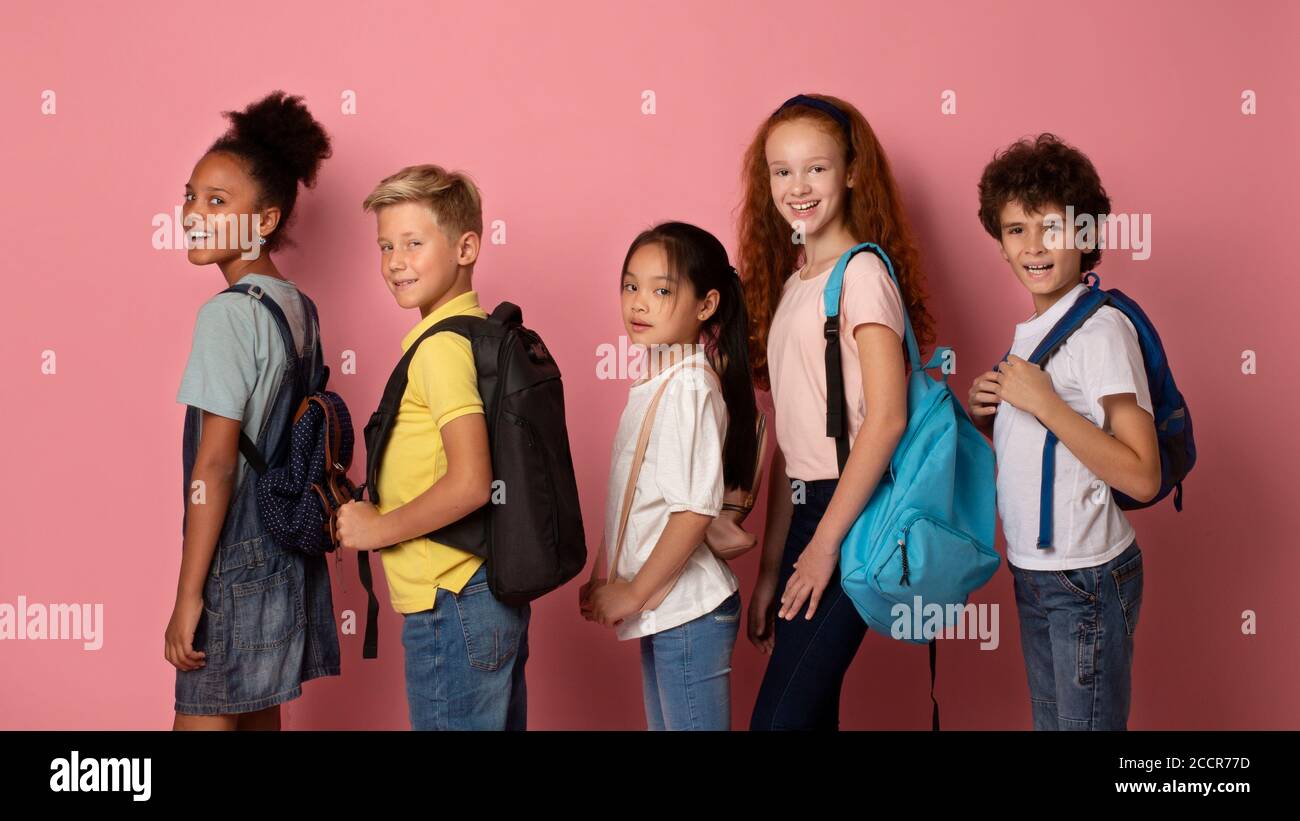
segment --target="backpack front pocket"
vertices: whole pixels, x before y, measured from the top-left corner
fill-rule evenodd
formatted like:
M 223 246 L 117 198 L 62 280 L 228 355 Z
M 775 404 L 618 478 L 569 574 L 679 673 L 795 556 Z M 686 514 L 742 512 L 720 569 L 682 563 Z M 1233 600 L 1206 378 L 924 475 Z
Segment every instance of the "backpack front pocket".
M 996 568 L 999 556 L 971 536 L 952 527 L 937 517 L 924 511 L 913 509 L 904 512 L 891 536 L 891 544 L 883 550 L 883 556 L 875 571 L 875 585 L 882 596 L 893 601 L 912 604 L 915 596 L 921 596 L 922 605 L 932 603 L 941 605 L 965 603 L 968 593 L 986 582 Z

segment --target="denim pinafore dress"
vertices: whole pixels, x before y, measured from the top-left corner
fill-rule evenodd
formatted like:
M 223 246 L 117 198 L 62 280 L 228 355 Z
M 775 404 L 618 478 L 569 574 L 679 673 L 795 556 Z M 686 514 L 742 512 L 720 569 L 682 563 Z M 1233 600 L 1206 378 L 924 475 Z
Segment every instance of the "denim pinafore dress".
M 282 549 L 262 526 L 255 496 L 256 472 L 249 466 L 234 492 L 205 583 L 202 612 L 194 635 L 193 648 L 206 653 L 205 666 L 194 671 L 177 671 L 175 711 L 195 715 L 226 715 L 260 710 L 301 696 L 301 682 L 319 677 L 340 674 L 340 654 L 326 557 Z M 281 384 L 255 442 L 270 464 L 276 463 L 277 451 L 288 447 L 291 422 L 306 385 L 314 385 L 323 370 L 316 309 L 311 300 L 299 292 L 308 321 L 304 357 L 298 357 L 292 333 L 282 313 L 256 285 L 251 287 L 248 298 L 266 300 L 284 339 L 288 355 Z M 187 499 L 199 443 L 201 410 L 187 406 L 183 436 L 184 491 Z

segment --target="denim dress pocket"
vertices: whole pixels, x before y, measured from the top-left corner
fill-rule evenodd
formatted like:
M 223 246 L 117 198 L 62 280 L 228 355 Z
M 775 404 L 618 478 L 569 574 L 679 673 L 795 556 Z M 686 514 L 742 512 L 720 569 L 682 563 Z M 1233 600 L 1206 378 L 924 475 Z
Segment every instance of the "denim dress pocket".
M 263 578 L 231 584 L 234 647 L 241 650 L 271 650 L 282 646 L 306 628 L 306 615 L 300 587 L 297 583 L 291 566 L 284 566 L 281 570 Z

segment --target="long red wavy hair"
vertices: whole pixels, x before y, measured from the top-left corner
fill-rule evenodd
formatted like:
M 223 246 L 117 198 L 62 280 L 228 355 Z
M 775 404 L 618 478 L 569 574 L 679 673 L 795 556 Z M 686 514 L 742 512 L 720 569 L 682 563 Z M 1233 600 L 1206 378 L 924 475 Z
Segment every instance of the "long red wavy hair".
M 758 129 L 745 154 L 742 175 L 744 197 L 740 207 L 738 269 L 743 280 L 750 330 L 750 360 L 755 383 L 766 391 L 770 388 L 766 349 L 769 330 L 786 280 L 800 264 L 802 246 L 791 242 L 792 229 L 773 201 L 765 145 L 773 127 L 792 120 L 808 120 L 827 131 L 849 159 L 845 171 L 854 173 L 855 185 L 847 190 L 843 219 L 848 231 L 857 242 L 874 242 L 884 248 L 893 263 L 904 304 L 919 344 L 923 349 L 933 343 L 933 322 L 925 306 L 926 292 L 918 255 L 889 163 L 879 141 L 865 118 L 854 106 L 831 95 L 806 95 L 830 103 L 845 112 L 852 126 L 852 152 L 838 123 L 829 114 L 807 105 L 795 105 L 772 114 Z

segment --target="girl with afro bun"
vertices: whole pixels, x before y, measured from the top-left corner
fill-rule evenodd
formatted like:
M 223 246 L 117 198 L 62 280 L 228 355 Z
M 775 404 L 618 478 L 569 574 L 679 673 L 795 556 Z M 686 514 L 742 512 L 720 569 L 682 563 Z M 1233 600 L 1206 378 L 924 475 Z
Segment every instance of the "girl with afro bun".
M 165 658 L 177 669 L 174 729 L 280 729 L 280 704 L 300 696 L 302 681 L 341 672 L 326 560 L 280 547 L 261 525 L 254 494 L 255 471 L 243 454 L 253 447 L 269 463 L 287 449 L 290 426 L 304 385 L 313 384 L 324 368 L 315 306 L 279 268 L 272 255 L 287 244 L 300 186 L 313 187 L 322 162 L 331 155 L 330 138 L 299 98 L 277 91 L 239 111 L 225 112 L 230 128 L 199 158 L 185 186 L 183 210 L 189 263 L 219 268 L 224 288 L 199 309 L 189 356 L 177 398 L 186 408 L 182 449 L 184 485 L 183 549 L 175 605 L 165 635 Z

